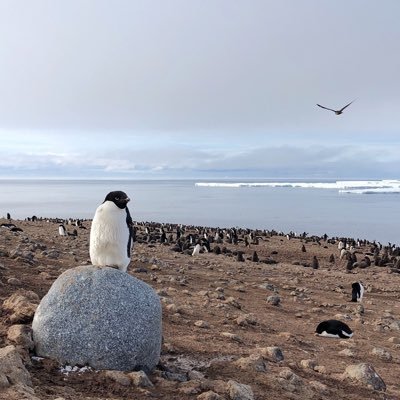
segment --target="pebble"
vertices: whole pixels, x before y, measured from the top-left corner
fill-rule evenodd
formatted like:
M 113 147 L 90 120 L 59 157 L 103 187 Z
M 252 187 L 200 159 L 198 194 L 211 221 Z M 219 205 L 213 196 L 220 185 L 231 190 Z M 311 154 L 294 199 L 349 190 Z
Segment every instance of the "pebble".
M 301 367 L 305 369 L 310 369 L 314 370 L 317 365 L 317 362 L 315 360 L 309 359 L 303 359 L 305 360 L 301 360 L 300 363 Z
M 223 398 L 221 396 L 214 392 L 210 390 L 210 391 L 205 392 L 197 396 L 197 400 L 223 400 Z
M 273 296 L 268 296 L 267 299 L 267 303 L 272 305 L 275 306 L 279 306 L 281 300 L 279 296 L 275 295 L 271 295 Z
M 153 384 L 150 380 L 147 375 L 144 371 L 137 371 L 135 372 L 131 372 L 127 375 L 130 379 L 133 385 L 144 388 L 151 387 L 155 386 Z
M 7 283 L 14 286 L 18 286 L 21 285 L 21 281 L 14 277 L 12 277 L 7 280 Z
M 125 373 L 121 371 L 107 370 L 104 375 L 112 380 L 122 386 L 130 386 L 131 384 L 131 380 Z
M 272 347 L 261 348 L 257 349 L 257 353 L 258 352 L 265 357 L 271 358 L 270 359 L 274 362 L 279 362 L 285 359 L 282 351 L 279 347 L 275 346 L 270 346 Z
M 254 400 L 254 395 L 252 390 L 250 386 L 243 384 L 237 382 L 233 380 L 229 380 L 227 385 L 228 387 L 228 393 L 231 400 Z
M 324 384 L 320 382 L 316 381 L 309 381 L 308 383 L 311 388 L 315 391 L 317 392 L 325 395 L 329 393 L 329 388 Z
M 242 342 L 242 340 L 238 335 L 228 332 L 222 332 L 220 335 L 222 336 L 238 342 Z
M 352 350 L 348 349 L 344 349 L 340 351 L 339 352 L 338 354 L 342 356 L 351 357 L 355 357 L 355 353 Z
M 257 323 L 257 321 L 253 314 L 243 314 L 236 318 L 236 323 L 240 326 L 256 325 Z
M 392 337 L 388 339 L 389 342 L 395 344 L 400 344 L 400 338 L 396 337 Z
M 225 301 L 225 303 L 231 305 L 236 308 L 241 309 L 241 306 L 237 300 L 233 297 L 228 297 Z
M 22 324 L 17 324 L 10 326 L 7 332 L 7 337 L 9 341 L 16 343 L 14 344 L 20 345 L 29 350 L 33 350 L 34 346 L 32 335 L 32 329 L 28 325 Z
M 267 366 L 262 356 L 257 354 L 253 354 L 248 357 L 244 357 L 239 359 L 234 362 L 234 366 L 235 365 L 241 369 L 248 369 L 253 370 L 259 372 L 264 372 L 267 370 Z
M 382 348 L 376 347 L 371 350 L 370 354 L 377 356 L 380 359 L 384 361 L 391 361 L 392 359 L 392 355 L 386 350 Z
M 205 329 L 208 329 L 209 328 L 209 324 L 205 321 L 203 320 L 199 320 L 194 323 L 195 326 Z

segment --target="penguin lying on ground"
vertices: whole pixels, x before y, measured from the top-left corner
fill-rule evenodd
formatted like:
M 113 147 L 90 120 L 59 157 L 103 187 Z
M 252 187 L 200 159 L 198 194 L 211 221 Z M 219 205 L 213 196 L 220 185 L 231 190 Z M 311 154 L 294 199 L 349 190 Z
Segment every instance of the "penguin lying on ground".
M 353 333 L 347 324 L 337 320 L 329 320 L 321 322 L 316 329 L 316 334 L 320 336 L 329 337 L 340 338 L 347 339 L 352 337 Z
M 93 265 L 100 266 L 116 267 L 126 273 L 131 257 L 131 252 L 133 237 L 133 222 L 127 204 L 130 200 L 126 193 L 119 191 L 113 191 L 108 194 L 102 204 L 97 208 L 92 222 L 90 234 L 90 258 Z

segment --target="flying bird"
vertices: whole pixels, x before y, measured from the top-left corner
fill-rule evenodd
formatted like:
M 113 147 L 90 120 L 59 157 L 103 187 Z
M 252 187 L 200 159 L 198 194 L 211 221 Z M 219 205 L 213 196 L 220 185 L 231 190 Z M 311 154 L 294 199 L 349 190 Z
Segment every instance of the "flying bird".
M 102 204 L 97 208 L 92 222 L 90 236 L 90 258 L 93 265 L 100 266 L 118 267 L 119 270 L 126 272 L 131 259 L 131 253 L 133 238 L 133 222 L 127 204 L 130 200 L 126 193 L 119 191 L 113 191 L 108 194 Z
M 342 114 L 345 109 L 352 104 L 355 100 L 352 101 L 345 106 L 339 110 L 334 110 L 326 107 L 319 104 L 316 105 L 324 109 L 332 111 L 337 115 L 338 115 Z

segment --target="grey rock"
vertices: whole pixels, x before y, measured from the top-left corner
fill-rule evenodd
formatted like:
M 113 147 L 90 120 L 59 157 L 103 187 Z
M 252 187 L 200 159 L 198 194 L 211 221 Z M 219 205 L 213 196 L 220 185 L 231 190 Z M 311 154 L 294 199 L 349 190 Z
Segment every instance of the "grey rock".
M 223 399 L 221 396 L 214 392 L 210 390 L 210 391 L 205 392 L 197 396 L 197 400 L 219 400 Z
M 260 350 L 263 355 L 272 359 L 272 361 L 277 362 L 284 360 L 284 356 L 282 351 L 279 347 L 275 346 L 270 346 L 272 347 L 268 347 L 260 349 Z
M 376 347 L 372 349 L 371 354 L 378 357 L 380 359 L 384 361 L 391 361 L 392 359 L 392 355 L 388 351 L 383 348 L 377 347 Z
M 128 374 L 128 376 L 131 380 L 134 386 L 145 388 L 146 387 L 152 387 L 154 386 L 144 371 L 138 371 L 136 372 L 132 372 Z
M 350 365 L 347 367 L 343 375 L 343 378 L 348 378 L 353 379 L 373 388 L 374 390 L 385 391 L 386 389 L 386 385 L 382 379 L 371 365 L 364 363 L 360 363 L 362 364 Z
M 9 318 L 12 323 L 23 322 L 27 322 L 31 321 L 33 317 L 40 300 L 37 294 L 31 291 L 20 289 L 14 293 L 2 303 L 5 310 L 12 312 Z
M 109 371 L 105 371 L 105 376 L 118 384 L 122 386 L 130 386 L 131 384 L 131 379 L 124 373 L 120 371 L 108 370 Z
M 47 257 L 51 259 L 58 259 L 60 255 L 59 251 L 55 250 L 52 250 L 47 253 Z
M 279 296 L 275 295 L 271 295 L 273 296 L 268 296 L 267 299 L 267 303 L 273 305 L 273 306 L 277 306 L 279 305 L 281 300 Z
M 252 390 L 250 386 L 243 384 L 237 382 L 233 380 L 229 380 L 227 384 L 229 397 L 232 400 L 252 400 L 254 399 L 254 395 Z
M 32 333 L 31 329 L 28 325 L 22 324 L 18 324 L 16 325 L 12 325 L 8 330 L 7 335 L 7 339 L 14 343 L 23 347 L 29 350 L 33 350 L 34 346 L 32 338 Z
M 42 300 L 35 314 L 32 326 L 36 355 L 54 359 L 62 364 L 77 365 L 88 365 L 95 369 L 130 371 L 141 369 L 147 371 L 152 370 L 158 363 L 161 347 L 161 304 L 158 296 L 150 286 L 128 274 L 112 268 L 100 268 L 92 266 L 81 266 L 66 271 L 55 281 L 47 294 Z
M 32 383 L 31 378 L 29 373 L 26 369 L 23 363 L 22 359 L 15 346 L 11 345 L 0 349 L 0 387 L 7 387 L 13 385 L 18 385 L 31 387 Z
M 264 372 L 267 370 L 267 366 L 262 356 L 258 354 L 252 354 L 248 357 L 243 357 L 239 359 L 234 362 L 234 365 L 241 369 L 257 371 L 258 372 Z

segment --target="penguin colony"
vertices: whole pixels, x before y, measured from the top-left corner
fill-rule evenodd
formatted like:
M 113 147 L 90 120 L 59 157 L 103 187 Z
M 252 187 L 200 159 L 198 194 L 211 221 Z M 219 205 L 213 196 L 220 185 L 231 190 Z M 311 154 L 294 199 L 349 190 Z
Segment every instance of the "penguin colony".
M 371 265 L 380 266 L 389 266 L 392 272 L 400 273 L 400 248 L 392 244 L 385 246 L 378 242 L 348 238 L 329 238 L 326 234 L 322 236 L 309 236 L 307 232 L 300 234 L 293 232 L 286 234 L 272 230 L 255 230 L 235 228 L 213 228 L 172 224 L 162 224 L 150 222 L 133 222 L 127 205 L 130 200 L 126 193 L 118 191 L 108 193 L 104 201 L 96 210 L 92 223 L 90 235 L 90 247 L 89 251 L 92 264 L 101 267 L 106 266 L 115 267 L 126 273 L 130 261 L 132 247 L 134 241 L 151 245 L 157 242 L 170 247 L 172 251 L 194 256 L 209 252 L 236 258 L 239 263 L 248 260 L 258 263 L 273 264 L 278 262 L 272 257 L 274 252 L 267 258 L 260 258 L 253 247 L 273 236 L 283 236 L 288 240 L 300 239 L 302 252 L 306 253 L 306 245 L 310 243 L 322 246 L 326 243 L 337 245 L 339 251 L 338 260 L 346 260 L 346 270 L 350 271 L 356 268 L 363 269 Z M 331 337 L 347 339 L 353 336 L 353 332 L 349 326 L 339 320 L 327 320 L 319 323 L 315 331 L 316 336 Z M 44 221 L 58 224 L 58 235 L 63 236 L 77 236 L 77 228 L 71 234 L 66 227 L 70 226 L 81 229 L 86 229 L 81 219 L 40 218 L 33 216 L 24 220 L 33 222 Z M 362 302 L 365 291 L 363 282 L 353 282 L 350 302 Z M 246 256 L 245 252 L 229 250 L 223 243 L 236 244 L 242 243 L 251 250 L 251 254 Z M 315 269 L 319 269 L 319 261 L 314 255 L 311 262 L 292 263 Z M 1 224 L 0 227 L 14 231 L 23 231 L 14 224 L 10 222 Z M 369 247 L 369 251 L 362 251 L 366 254 L 361 260 L 357 259 L 357 250 L 363 247 Z M 332 253 L 328 262 L 335 263 L 335 257 Z M 10 213 L 6 219 L 11 220 Z

